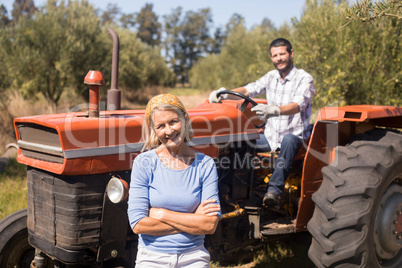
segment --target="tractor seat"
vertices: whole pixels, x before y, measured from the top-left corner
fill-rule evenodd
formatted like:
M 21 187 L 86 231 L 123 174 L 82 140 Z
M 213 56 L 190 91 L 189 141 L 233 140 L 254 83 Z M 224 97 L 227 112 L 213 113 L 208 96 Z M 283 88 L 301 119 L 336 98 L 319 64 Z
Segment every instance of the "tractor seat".
M 259 160 L 261 168 L 262 167 L 272 167 L 273 169 L 274 164 L 277 159 L 280 152 L 279 149 L 278 151 L 260 152 L 259 151 L 256 155 Z M 311 138 L 307 138 L 296 155 L 294 159 L 294 162 L 302 161 L 304 158 L 306 154 L 306 150 L 308 146 L 309 140 Z

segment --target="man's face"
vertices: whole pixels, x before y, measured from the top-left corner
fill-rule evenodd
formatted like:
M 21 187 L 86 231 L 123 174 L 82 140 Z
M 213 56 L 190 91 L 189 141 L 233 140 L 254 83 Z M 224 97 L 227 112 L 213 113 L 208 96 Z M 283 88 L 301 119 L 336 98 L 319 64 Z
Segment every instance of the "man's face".
M 285 73 L 291 70 L 293 66 L 293 49 L 292 49 L 290 54 L 286 51 L 286 46 L 281 46 L 277 47 L 272 47 L 270 51 L 270 56 L 273 63 L 275 67 L 279 72 L 284 73 Z

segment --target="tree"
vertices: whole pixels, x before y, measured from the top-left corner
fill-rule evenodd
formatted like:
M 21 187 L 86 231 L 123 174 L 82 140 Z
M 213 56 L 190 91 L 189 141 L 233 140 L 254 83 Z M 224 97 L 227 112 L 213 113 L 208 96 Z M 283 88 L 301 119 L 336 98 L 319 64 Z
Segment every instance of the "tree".
M 371 22 L 379 19 L 383 17 L 393 17 L 397 18 L 401 20 L 402 18 L 402 2 L 398 0 L 378 1 L 374 2 L 371 0 L 363 0 L 360 2 L 356 2 L 355 4 L 345 11 L 345 17 L 348 21 L 343 27 L 349 24 L 350 22 L 358 20 L 362 22 Z
M 245 22 L 244 17 L 237 13 L 233 14 L 229 20 L 229 21 L 226 25 L 226 34 L 228 35 L 236 26 L 241 25 L 244 27 L 245 27 Z
M 138 37 L 145 43 L 152 46 L 159 45 L 161 42 L 161 23 L 158 22 L 158 17 L 153 11 L 153 4 L 146 4 L 141 10 L 139 14 L 137 15 L 136 19 L 136 23 L 138 26 Z
M 208 53 L 218 54 L 221 52 L 221 48 L 225 41 L 227 36 L 225 34 L 222 29 L 222 28 L 219 27 L 215 29 L 214 36 L 209 41 L 210 44 L 208 46 Z
M 172 14 L 164 16 L 165 25 L 164 27 L 166 35 L 164 42 L 163 42 L 165 50 L 165 58 L 169 65 L 173 68 L 176 66 L 175 56 L 179 53 L 180 49 L 178 43 L 179 45 L 179 30 L 180 22 L 182 11 L 182 7 L 177 7 L 176 9 L 172 9 Z
M 266 18 L 264 18 L 261 23 L 260 27 L 261 27 L 267 32 L 274 30 L 276 30 L 276 28 L 274 24 L 270 19 Z
M 40 92 L 53 106 L 57 105 L 64 90 L 70 88 L 80 93 L 84 91 L 83 78 L 89 70 L 102 66 L 102 58 L 105 53 L 99 38 L 101 31 L 99 18 L 96 16 L 94 8 L 86 1 L 69 1 L 66 6 L 62 0 L 58 6 L 57 0 L 48 0 L 46 7 L 35 13 L 35 19 L 31 20 L 21 17 L 13 29 L 7 29 L 2 32 L 1 47 L 4 52 L 4 61 L 9 71 L 11 82 L 11 88 L 17 89 L 27 97 L 33 97 Z
M 84 76 L 91 70 L 103 71 L 107 86 L 101 87 L 102 96 L 106 96 L 106 91 L 110 84 L 112 53 L 112 40 L 106 32 L 106 27 L 102 28 L 100 19 L 97 15 L 95 9 L 85 0 L 77 1 L 59 2 L 55 0 L 48 0 L 47 5 L 39 10 L 33 19 L 21 18 L 17 24 L 10 27 L 0 28 L 0 57 L 2 61 L 0 68 L 0 93 L 4 91 L 18 91 L 26 98 L 35 98 L 41 93 L 54 108 L 58 104 L 63 93 L 67 91 L 71 91 L 87 100 L 88 86 L 83 84 Z M 173 75 L 160 55 L 160 47 L 150 47 L 140 41 L 136 34 L 128 29 L 124 30 L 116 26 L 115 29 L 120 38 L 120 56 L 119 85 L 124 87 L 130 93 L 148 86 L 161 85 L 172 85 Z
M 304 13 L 300 20 L 293 20 L 293 45 L 296 52 L 295 61 L 298 67 L 304 69 L 314 76 L 316 91 L 314 98 L 314 107 L 318 108 L 332 103 L 345 104 L 374 104 L 401 105 L 401 99 L 400 95 L 402 74 L 401 69 L 401 45 L 400 38 L 402 22 L 396 18 L 374 21 L 370 24 L 353 23 L 339 31 L 339 27 L 345 24 L 344 12 L 348 7 L 347 2 L 326 0 L 319 2 L 311 0 L 307 1 Z
M 6 26 L 10 23 L 10 19 L 8 17 L 8 13 L 6 8 L 2 3 L 0 6 L 0 28 L 2 28 Z
M 135 13 L 131 13 L 129 14 L 122 14 L 119 20 L 120 22 L 121 27 L 125 28 L 126 29 L 133 27 L 137 24 L 136 23 L 135 19 L 136 17 Z
M 15 0 L 13 4 L 13 9 L 11 14 L 12 14 L 13 19 L 14 23 L 17 23 L 22 16 L 30 18 L 33 16 L 37 9 L 35 6 L 34 1 L 35 0 Z
M 120 10 L 117 4 L 113 4 L 109 3 L 107 6 L 106 10 L 104 11 L 103 12 L 101 16 L 101 21 L 103 25 L 110 24 L 116 22 L 117 17 L 120 13 Z
M 174 82 L 174 74 L 167 66 L 163 58 L 160 54 L 160 48 L 157 46 L 148 46 L 139 39 L 136 34 L 126 29 L 117 29 L 120 41 L 120 53 L 119 86 L 124 88 L 123 94 L 129 97 L 130 100 L 135 100 L 131 97 L 136 95 L 136 92 L 147 87 L 158 86 L 171 86 Z M 111 58 L 108 58 L 107 64 L 111 63 Z M 110 48 L 112 45 L 111 40 L 108 41 Z
M 255 29 L 248 31 L 243 24 L 239 24 L 232 29 L 227 37 L 225 44 L 222 46 L 220 54 L 213 54 L 206 57 L 195 64 L 190 73 L 190 81 L 193 87 L 211 90 L 221 87 L 225 87 L 229 89 L 241 86 L 255 80 L 273 68 L 269 58 L 269 44 L 268 40 L 271 40 L 277 35 L 273 32 L 265 32 L 263 27 L 256 27 Z
M 206 55 L 211 42 L 210 41 L 211 38 L 209 33 L 212 22 L 212 18 L 210 9 L 202 9 L 197 12 L 191 11 L 186 12 L 185 16 L 181 20 L 181 13 L 182 9 L 180 7 L 172 11 L 172 14 L 165 17 L 165 28 L 167 36 L 165 40 L 165 48 L 167 52 L 168 60 L 178 77 L 180 78 L 183 85 L 188 79 L 188 73 L 193 65 L 201 56 Z
M 209 8 L 205 9 L 202 9 L 198 12 L 188 11 L 185 16 L 183 22 L 181 26 L 181 34 L 182 38 L 181 43 L 182 49 L 184 52 L 186 58 L 186 62 L 185 67 L 189 70 L 192 66 L 202 54 L 208 51 L 208 42 L 210 38 L 210 31 L 212 20 L 212 16 Z

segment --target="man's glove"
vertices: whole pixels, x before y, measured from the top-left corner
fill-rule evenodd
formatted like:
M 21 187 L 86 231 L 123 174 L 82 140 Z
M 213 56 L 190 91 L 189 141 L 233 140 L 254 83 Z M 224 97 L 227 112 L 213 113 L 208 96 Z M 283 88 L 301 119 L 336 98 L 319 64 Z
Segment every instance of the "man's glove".
M 227 89 L 223 87 L 222 87 L 217 90 L 211 92 L 209 96 L 209 102 L 212 103 L 217 103 L 221 101 L 223 99 L 227 99 L 228 95 L 229 94 L 222 94 L 218 99 L 217 94 L 219 92 L 224 91 Z
M 259 104 L 250 109 L 252 110 L 250 111 L 256 112 L 256 113 L 260 118 L 262 120 L 265 122 L 266 121 L 271 117 L 279 116 L 280 114 L 280 110 L 278 106 L 262 104 Z

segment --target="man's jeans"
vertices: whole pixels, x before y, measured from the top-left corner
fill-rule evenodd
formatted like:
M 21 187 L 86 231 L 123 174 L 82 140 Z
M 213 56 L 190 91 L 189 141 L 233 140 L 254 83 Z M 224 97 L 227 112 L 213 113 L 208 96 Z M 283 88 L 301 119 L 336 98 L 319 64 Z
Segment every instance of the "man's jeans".
M 268 186 L 267 192 L 273 193 L 277 195 L 281 195 L 283 193 L 285 182 L 290 172 L 292 163 L 295 156 L 300 149 L 303 143 L 302 139 L 292 134 L 286 134 L 283 139 L 281 143 L 281 147 L 280 152 L 274 166 L 274 171 L 269 181 Z M 261 138 L 256 141 L 256 152 L 267 152 L 271 151 L 270 145 L 264 134 L 259 137 Z

